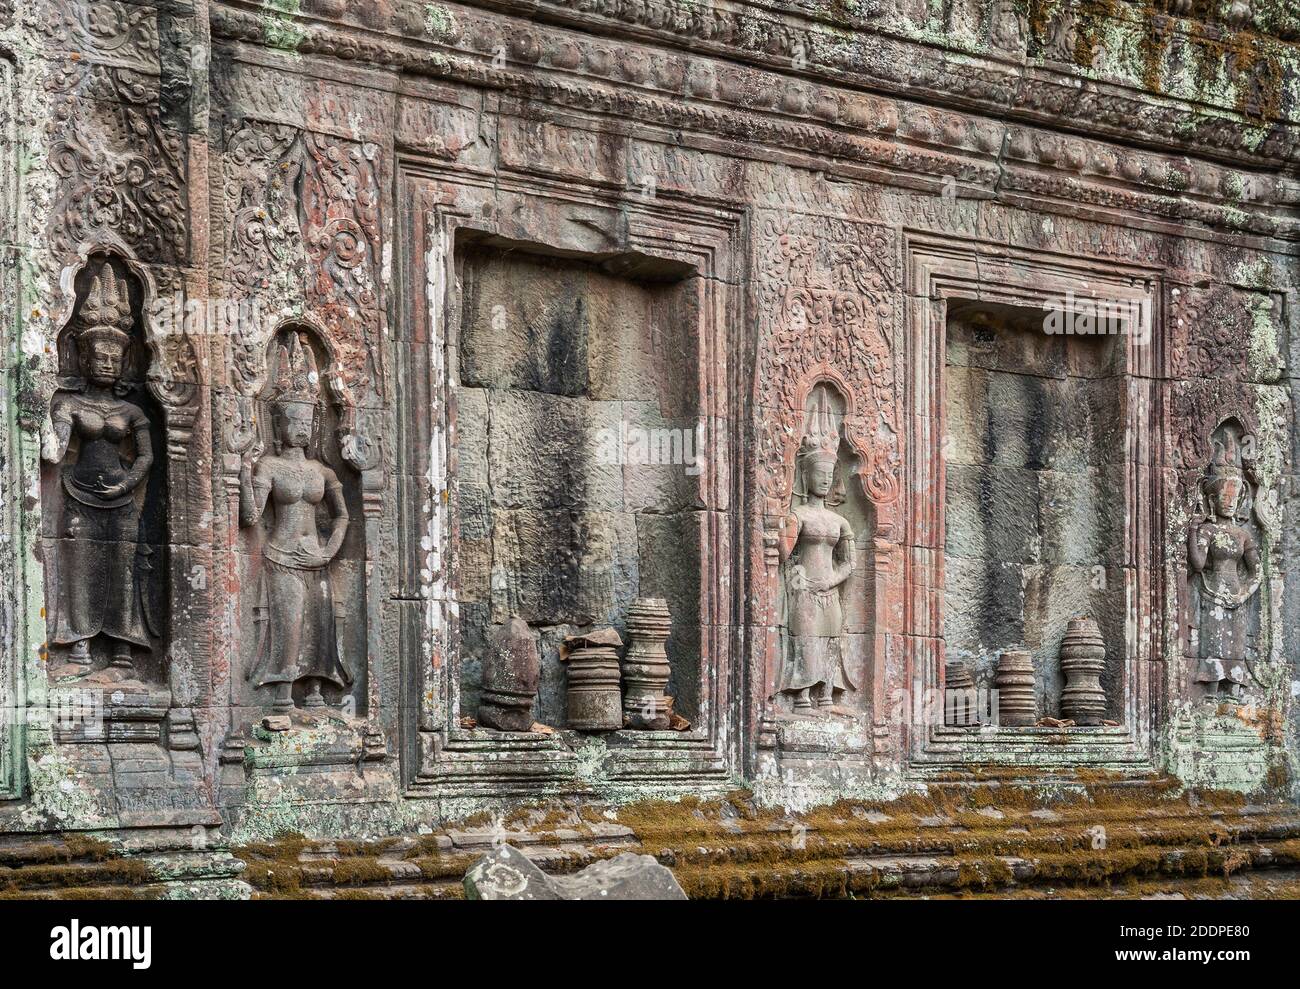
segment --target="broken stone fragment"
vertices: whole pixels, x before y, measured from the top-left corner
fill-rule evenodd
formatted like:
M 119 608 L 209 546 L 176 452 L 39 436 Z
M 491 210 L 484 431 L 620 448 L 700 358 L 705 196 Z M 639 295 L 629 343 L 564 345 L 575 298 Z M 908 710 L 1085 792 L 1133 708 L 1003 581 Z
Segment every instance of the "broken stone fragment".
M 625 852 L 612 859 L 595 863 L 571 876 L 555 877 L 546 875 L 521 852 L 508 844 L 504 844 L 474 863 L 463 879 L 466 898 L 472 900 L 683 900 L 687 898 L 671 871 L 656 861 L 653 856 Z
M 464 874 L 463 883 L 466 899 L 473 900 L 557 900 L 561 898 L 548 877 L 522 853 L 508 844 L 503 844 L 479 860 Z
M 481 726 L 504 731 L 529 731 L 533 723 L 532 708 L 537 695 L 540 672 L 540 658 L 532 632 L 522 619 L 513 616 L 505 625 L 493 629 L 489 637 L 488 655 L 483 665 L 481 697 L 476 722 Z
M 273 732 L 282 732 L 289 731 L 292 726 L 291 718 L 287 715 L 275 715 L 263 717 L 262 726 L 266 731 Z

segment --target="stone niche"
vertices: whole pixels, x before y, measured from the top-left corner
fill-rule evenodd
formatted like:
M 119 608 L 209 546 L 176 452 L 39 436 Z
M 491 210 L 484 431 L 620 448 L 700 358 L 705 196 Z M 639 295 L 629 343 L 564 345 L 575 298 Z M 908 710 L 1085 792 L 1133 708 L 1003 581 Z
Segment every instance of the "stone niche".
M 264 467 L 268 489 L 259 502 L 260 513 L 255 520 L 241 519 L 240 581 L 243 619 L 251 633 L 245 637 L 241 674 L 235 686 L 236 721 L 255 722 L 273 702 L 274 687 L 262 681 L 287 676 L 292 684 L 291 699 L 296 707 L 317 705 L 362 718 L 368 715 L 365 532 L 360 475 L 344 454 L 347 412 L 337 394 L 338 362 L 318 328 L 307 322 L 289 322 L 272 334 L 266 348 L 266 382 L 256 399 L 256 455 L 249 458 Z M 340 545 L 325 567 L 290 572 L 288 586 L 301 585 L 301 597 L 285 594 L 285 582 L 274 579 L 271 546 L 283 512 L 304 510 L 316 527 L 317 537 L 306 541 L 314 547 L 326 545 L 338 514 L 325 483 L 316 483 L 313 504 L 298 504 L 316 471 L 280 460 L 282 452 L 278 406 L 287 387 L 301 387 L 306 382 L 307 392 L 297 396 L 311 423 L 303 460 L 337 481 L 347 516 Z M 304 669 L 284 669 L 296 665 L 284 637 L 289 630 L 315 644 L 303 650 Z M 297 383 L 289 366 L 291 352 L 302 363 Z
M 1122 575 L 1125 502 L 1123 340 L 1122 336 L 1048 334 L 1042 308 L 955 301 L 948 309 L 945 359 L 945 540 L 944 631 L 947 664 L 964 663 L 978 686 L 992 688 L 1000 651 L 1022 646 L 1033 654 L 1039 714 L 1059 717 L 1063 681 L 1059 660 L 1061 640 L 1071 617 L 1085 616 L 1097 619 L 1108 649 L 1103 679 L 1110 719 L 1122 720 L 1126 601 Z
M 456 260 L 463 296 L 458 346 L 449 357 L 460 384 L 455 388 L 459 507 L 460 707 L 465 715 L 476 711 L 489 630 L 517 615 L 534 631 L 542 654 L 542 672 L 535 718 L 546 725 L 565 725 L 565 676 L 558 649 L 564 637 L 589 628 L 611 625 L 625 638 L 626 609 L 638 595 L 666 598 L 674 623 L 667 645 L 676 711 L 693 720 L 699 708 L 699 636 L 701 479 L 705 465 L 699 414 L 700 376 L 692 268 L 628 253 L 612 258 L 563 256 L 473 236 L 459 241 Z
M 51 416 L 67 423 L 66 451 L 55 462 L 45 461 L 42 476 L 42 531 L 50 669 L 66 674 L 98 672 L 95 682 L 107 682 L 107 668 L 117 662 L 123 678 L 157 684 L 167 681 L 165 661 L 169 646 L 167 446 L 162 412 L 146 384 L 151 354 L 143 333 L 144 289 L 134 270 L 117 256 L 94 252 L 73 276 L 76 305 L 57 339 L 58 377 Z M 92 338 L 120 354 L 118 372 L 112 384 L 95 386 L 90 366 Z M 100 496 L 101 487 L 128 479 L 132 465 L 149 463 L 139 483 L 120 497 Z M 77 639 L 89 655 L 71 665 Z M 87 488 L 77 499 L 68 492 Z

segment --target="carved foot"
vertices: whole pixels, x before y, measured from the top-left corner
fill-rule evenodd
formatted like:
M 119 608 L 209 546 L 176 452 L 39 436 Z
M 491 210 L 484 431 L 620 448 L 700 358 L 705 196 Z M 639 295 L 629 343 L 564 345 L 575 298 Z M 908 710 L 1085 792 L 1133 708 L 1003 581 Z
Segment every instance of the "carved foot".
M 321 693 L 318 681 L 304 699 L 303 706 L 306 708 L 321 708 L 326 706 L 326 702 Z
M 52 680 L 63 681 L 79 679 L 91 673 L 93 667 L 90 651 L 90 643 L 88 639 L 78 640 L 73 644 L 65 660 L 49 670 L 49 675 Z
M 132 664 L 121 665 L 115 663 L 86 677 L 81 681 L 88 684 L 103 685 L 108 685 L 126 682 L 135 682 L 139 679 Z
M 79 663 L 67 661 L 49 669 L 49 676 L 52 681 L 61 682 L 78 681 L 90 675 L 93 668 L 87 663 Z

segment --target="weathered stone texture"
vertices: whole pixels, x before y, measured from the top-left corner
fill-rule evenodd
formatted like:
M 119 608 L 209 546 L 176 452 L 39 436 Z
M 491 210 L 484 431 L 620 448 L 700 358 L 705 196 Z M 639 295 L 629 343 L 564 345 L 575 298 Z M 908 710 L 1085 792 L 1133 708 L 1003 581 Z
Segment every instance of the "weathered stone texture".
M 0 309 L 12 314 L 0 337 L 0 832 L 158 829 L 181 851 L 192 828 L 210 851 L 287 832 L 325 838 L 408 834 L 546 799 L 717 796 L 744 782 L 763 804 L 800 809 L 845 798 L 888 799 L 932 778 L 995 766 L 1015 783 L 1104 772 L 1297 799 L 1297 486 L 1294 370 L 1300 346 L 1300 26 L 1291 5 L 887 0 L 871 4 L 537 0 L 525 15 L 486 0 L 242 4 L 34 0 L 0 7 Z M 666 710 L 587 732 L 567 727 L 565 640 L 626 634 L 636 599 L 662 599 L 668 612 Z M 1005 650 L 1029 652 L 1039 725 L 945 725 L 946 678 L 990 689 Z M 1097 620 L 1106 655 L 1085 724 L 1061 724 L 1065 629 L 1084 616 Z M 474 718 L 493 687 L 521 700 L 506 719 Z M 106 271 L 126 286 L 124 311 L 99 319 Z M 1113 334 L 1093 331 L 1099 304 L 1126 314 Z M 96 339 L 122 360 L 95 373 Z M 217 863 L 212 888 L 239 893 Z

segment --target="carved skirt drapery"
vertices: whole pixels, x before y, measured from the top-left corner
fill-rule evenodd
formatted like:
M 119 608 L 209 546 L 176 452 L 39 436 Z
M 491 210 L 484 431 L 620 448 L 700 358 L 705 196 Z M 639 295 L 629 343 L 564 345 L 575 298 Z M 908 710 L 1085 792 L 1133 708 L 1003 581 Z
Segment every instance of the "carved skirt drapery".
M 855 686 L 844 667 L 841 634 L 818 634 L 843 627 L 842 609 L 838 587 L 823 591 L 791 590 L 787 599 L 788 655 L 783 667 L 779 691 L 798 691 L 821 684 L 829 684 L 835 691 Z
M 328 568 L 300 569 L 275 562 L 267 556 L 259 584 L 257 618 L 259 633 L 257 657 L 248 677 L 258 686 L 297 681 L 304 678 L 319 678 L 342 688 L 350 686 L 353 679 L 339 657 L 333 594 Z
M 59 541 L 56 584 L 58 591 L 50 621 L 52 629 L 51 642 L 61 645 L 70 644 L 101 634 L 145 648 L 150 648 L 139 590 L 141 582 L 138 539 L 139 511 L 133 501 L 109 508 L 92 507 L 69 495 L 64 508 L 64 536 Z

